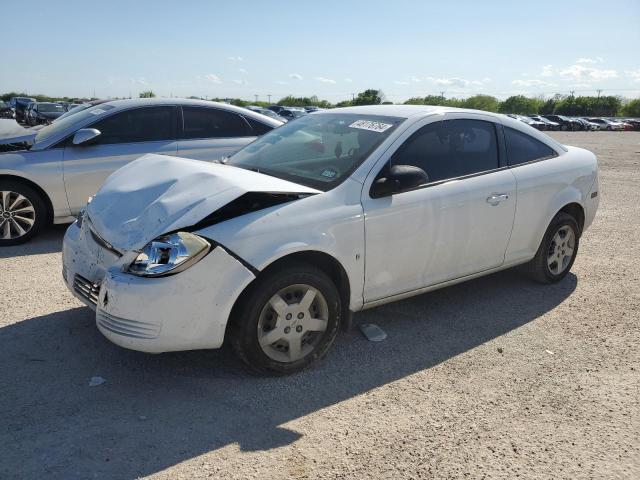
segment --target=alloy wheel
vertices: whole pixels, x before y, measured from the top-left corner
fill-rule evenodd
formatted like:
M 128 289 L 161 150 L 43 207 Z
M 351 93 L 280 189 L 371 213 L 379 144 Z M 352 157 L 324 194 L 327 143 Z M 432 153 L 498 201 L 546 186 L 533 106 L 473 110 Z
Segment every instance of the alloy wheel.
M 549 248 L 547 258 L 547 264 L 550 272 L 555 275 L 559 275 L 566 270 L 570 263 L 574 253 L 575 247 L 575 235 L 573 230 L 569 225 L 564 225 L 558 229 L 552 238 Z
M 0 191 L 0 239 L 5 240 L 11 240 L 19 238 L 29 233 L 35 224 L 36 216 L 35 209 L 31 201 L 26 197 L 18 193 L 11 191 Z
M 281 289 L 273 296 L 262 309 L 258 322 L 258 342 L 263 352 L 270 358 L 278 362 L 289 363 L 302 359 L 311 353 L 319 343 L 328 326 L 329 312 L 327 301 L 320 291 L 310 285 L 296 284 Z

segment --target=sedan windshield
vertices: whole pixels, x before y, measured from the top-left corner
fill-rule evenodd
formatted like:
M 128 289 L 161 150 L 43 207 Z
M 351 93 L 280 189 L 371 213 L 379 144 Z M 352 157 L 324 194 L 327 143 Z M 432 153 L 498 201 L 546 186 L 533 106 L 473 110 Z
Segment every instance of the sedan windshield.
M 298 183 L 325 191 L 335 187 L 350 175 L 391 133 L 405 119 L 396 117 L 358 114 L 323 113 L 303 116 L 264 135 L 228 159 L 225 163 Z
M 35 138 L 36 143 L 45 141 L 51 138 L 77 123 L 85 122 L 89 118 L 93 118 L 97 119 L 109 110 L 115 108 L 113 105 L 105 104 L 101 104 L 86 109 L 63 119 L 61 118 L 49 125 L 39 130 Z

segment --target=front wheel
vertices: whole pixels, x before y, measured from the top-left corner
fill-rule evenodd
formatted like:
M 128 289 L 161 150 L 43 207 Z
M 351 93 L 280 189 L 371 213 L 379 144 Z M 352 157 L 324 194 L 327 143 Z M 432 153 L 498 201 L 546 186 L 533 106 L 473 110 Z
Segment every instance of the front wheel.
M 291 374 L 303 369 L 324 356 L 335 339 L 340 321 L 341 303 L 340 296 L 332 280 L 322 271 L 308 264 L 300 263 L 266 274 L 258 279 L 240 299 L 240 304 L 231 321 L 231 342 L 236 353 L 248 366 L 260 373 L 281 374 Z
M 552 220 L 544 236 L 535 257 L 523 266 L 528 274 L 534 279 L 542 283 L 556 283 L 563 279 L 569 272 L 575 260 L 579 244 L 579 228 L 575 219 L 566 213 L 560 212 Z
M 46 207 L 40 195 L 32 188 L 19 182 L 0 180 L 0 247 L 23 243 L 31 239 L 46 222 Z

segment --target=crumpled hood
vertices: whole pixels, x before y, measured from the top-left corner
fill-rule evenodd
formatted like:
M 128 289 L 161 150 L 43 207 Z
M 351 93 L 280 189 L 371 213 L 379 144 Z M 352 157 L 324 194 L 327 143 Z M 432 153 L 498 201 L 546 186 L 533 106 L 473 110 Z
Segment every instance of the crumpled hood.
M 317 190 L 256 172 L 230 166 L 168 156 L 148 154 L 115 171 L 105 182 L 86 209 L 95 232 L 118 250 L 140 250 L 150 241 L 162 234 L 197 224 L 201 220 L 228 203 L 249 192 L 308 194 L 322 193 Z
M 29 129 L 25 128 L 20 125 L 13 119 L 0 119 L 0 144 L 7 144 L 20 143 L 24 142 L 29 144 L 33 144 L 37 131 L 33 131 Z

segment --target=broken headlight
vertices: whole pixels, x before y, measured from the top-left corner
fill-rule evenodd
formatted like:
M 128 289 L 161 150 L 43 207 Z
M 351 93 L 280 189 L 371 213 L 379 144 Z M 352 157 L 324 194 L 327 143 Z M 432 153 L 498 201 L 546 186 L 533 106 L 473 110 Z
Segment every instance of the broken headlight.
M 180 232 L 161 236 L 147 244 L 138 256 L 128 268 L 128 272 L 137 276 L 156 277 L 178 273 L 196 263 L 210 251 L 211 247 L 210 243 L 198 236 L 187 232 Z

